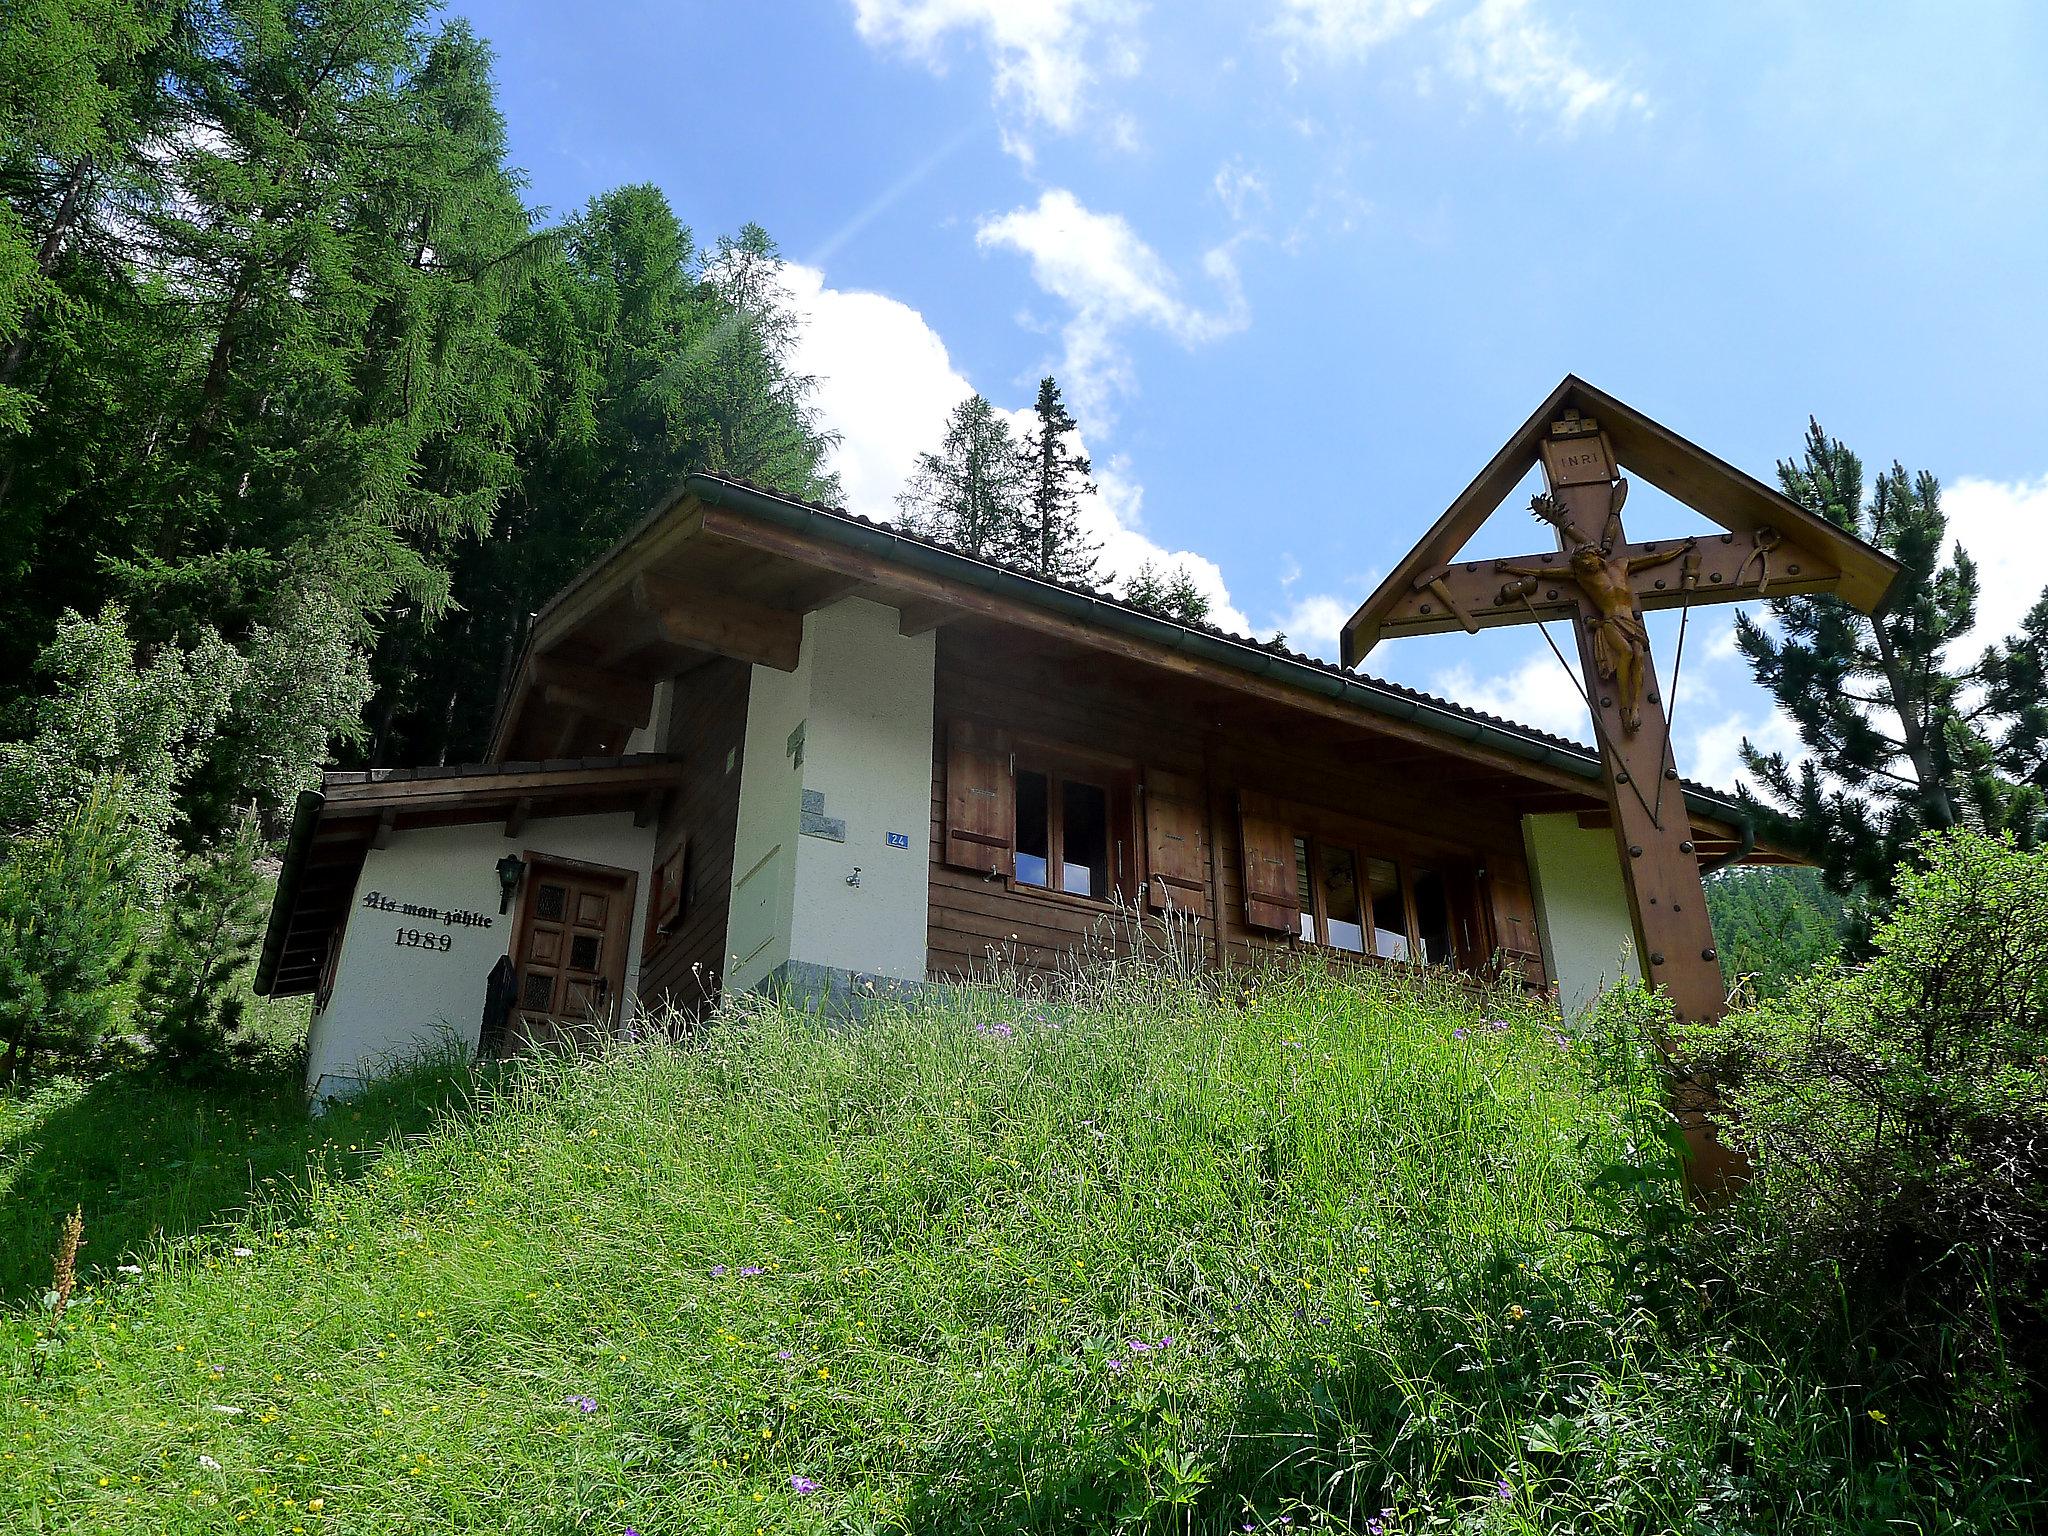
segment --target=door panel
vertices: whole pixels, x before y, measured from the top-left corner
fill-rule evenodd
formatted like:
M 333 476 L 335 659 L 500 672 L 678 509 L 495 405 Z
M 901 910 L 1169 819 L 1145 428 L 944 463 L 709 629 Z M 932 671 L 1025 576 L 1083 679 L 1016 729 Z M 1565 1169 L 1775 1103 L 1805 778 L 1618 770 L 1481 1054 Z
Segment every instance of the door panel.
M 511 1048 L 574 1044 L 604 1037 L 613 1023 L 623 980 L 630 879 L 626 873 L 563 867 L 536 860 L 530 868 L 514 958 L 519 973 L 518 1004 L 511 1034 Z

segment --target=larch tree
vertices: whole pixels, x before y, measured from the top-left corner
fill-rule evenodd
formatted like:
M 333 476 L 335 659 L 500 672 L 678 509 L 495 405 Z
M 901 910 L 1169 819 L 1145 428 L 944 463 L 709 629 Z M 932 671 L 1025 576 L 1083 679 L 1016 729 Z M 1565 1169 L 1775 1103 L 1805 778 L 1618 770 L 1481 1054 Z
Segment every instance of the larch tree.
M 1017 537 L 1017 561 L 1035 573 L 1054 580 L 1086 584 L 1095 579 L 1101 546 L 1080 527 L 1079 508 L 1083 497 L 1097 493 L 1090 459 L 1068 441 L 1079 430 L 1053 377 L 1042 378 L 1034 407 L 1035 421 L 1025 432 L 1022 448 L 1028 485 Z
M 1825 594 L 1772 599 L 1770 627 L 1737 613 L 1737 642 L 1757 678 L 1797 725 L 1806 753 L 1797 763 L 1744 740 L 1742 759 L 1764 794 L 1751 802 L 1766 835 L 1813 858 L 1839 892 L 1866 891 L 1880 906 L 1890 899 L 1897 867 L 1923 833 L 1966 824 L 2034 847 L 2043 838 L 2048 729 L 2039 687 L 2048 650 L 2048 597 L 2020 633 L 1971 659 L 1953 654 L 1976 624 L 1979 587 L 1975 562 L 1959 546 L 1952 553 L 1937 480 L 1895 464 L 1865 491 L 1863 466 L 1855 453 L 1811 422 L 1800 460 L 1780 462 L 1780 484 L 1797 503 L 1892 555 L 1902 567 L 1883 605 L 1868 616 Z
M 826 464 L 834 438 L 819 428 L 810 400 L 815 383 L 791 366 L 800 326 L 772 241 L 755 225 L 703 254 L 658 187 L 642 184 L 604 192 L 567 223 L 510 308 L 505 333 L 533 367 L 539 388 L 514 438 L 516 472 L 487 534 L 463 541 L 452 553 L 451 604 L 446 612 L 410 605 L 384 631 L 373 666 L 378 685 L 364 754 L 373 762 L 447 762 L 483 752 L 498 696 L 531 616 L 553 592 L 630 528 L 690 471 L 712 470 L 810 499 L 835 499 L 839 489 Z
M 1019 535 L 1030 490 L 1025 461 L 1009 425 L 984 396 L 974 394 L 954 409 L 939 449 L 920 454 L 912 474 L 898 498 L 902 527 L 977 557 L 1022 564 Z

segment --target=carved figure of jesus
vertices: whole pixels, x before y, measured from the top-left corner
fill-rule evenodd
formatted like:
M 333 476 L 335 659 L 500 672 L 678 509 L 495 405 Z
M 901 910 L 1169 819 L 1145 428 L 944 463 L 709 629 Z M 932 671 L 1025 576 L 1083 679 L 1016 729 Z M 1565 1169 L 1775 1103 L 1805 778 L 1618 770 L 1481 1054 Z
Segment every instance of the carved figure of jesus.
M 1579 586 L 1593 612 L 1593 653 L 1598 677 L 1611 685 L 1620 704 L 1624 729 L 1632 735 L 1642 727 L 1641 689 L 1648 644 L 1647 630 L 1637 607 L 1631 576 L 1677 560 L 1697 546 L 1696 538 L 1654 555 L 1610 556 L 1598 544 L 1582 538 L 1567 524 L 1561 524 L 1570 539 L 1569 572 L 1496 560 L 1494 570 L 1533 582 L 1567 579 Z M 1520 594 L 1503 590 L 1503 602 Z

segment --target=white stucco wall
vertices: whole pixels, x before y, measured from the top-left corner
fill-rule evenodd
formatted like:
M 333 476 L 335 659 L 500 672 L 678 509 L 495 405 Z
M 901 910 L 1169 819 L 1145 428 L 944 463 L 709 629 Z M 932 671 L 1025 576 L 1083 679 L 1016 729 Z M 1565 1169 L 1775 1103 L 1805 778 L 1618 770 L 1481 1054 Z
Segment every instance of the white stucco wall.
M 929 842 L 936 634 L 902 637 L 896 609 L 852 597 L 806 616 L 800 666 L 790 674 L 755 666 L 750 691 L 729 932 L 727 986 L 744 991 L 787 962 L 912 981 L 925 979 L 928 952 Z M 802 832 L 805 791 L 822 797 L 822 817 L 844 823 L 844 841 Z M 803 733 L 800 767 L 788 744 L 799 726 Z
M 495 865 L 506 854 L 542 853 L 630 870 L 639 877 L 629 926 L 625 990 L 629 1005 L 636 993 L 653 843 L 653 827 L 635 827 L 629 812 L 530 821 L 515 838 L 506 838 L 502 822 L 396 831 L 387 849 L 369 851 L 354 891 L 329 1004 L 313 1016 L 309 1032 L 307 1086 L 317 1100 L 347 1092 L 363 1080 L 445 1042 L 473 1050 L 478 1042 L 487 977 L 498 957 L 509 951 L 517 912 L 499 914 L 501 891 Z M 371 892 L 419 907 L 481 913 L 489 926 L 450 925 L 364 906 Z M 448 952 L 396 943 L 401 928 L 449 936 Z
M 1537 904 L 1545 966 L 1558 987 L 1563 1016 L 1569 1021 L 1584 1011 L 1607 987 L 1624 978 L 1640 979 L 1641 971 L 1634 950 L 1633 930 L 1613 831 L 1581 828 L 1573 812 L 1525 816 L 1522 822 Z

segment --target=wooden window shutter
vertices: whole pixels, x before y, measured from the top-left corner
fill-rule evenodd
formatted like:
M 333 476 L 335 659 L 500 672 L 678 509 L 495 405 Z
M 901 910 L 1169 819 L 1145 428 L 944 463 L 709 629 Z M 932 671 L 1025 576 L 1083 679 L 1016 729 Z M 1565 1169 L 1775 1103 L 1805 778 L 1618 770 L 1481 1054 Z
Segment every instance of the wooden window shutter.
M 1292 933 L 1296 930 L 1299 910 L 1292 829 L 1282 805 L 1270 797 L 1245 790 L 1239 793 L 1241 859 L 1246 923 L 1253 928 Z
M 1207 819 L 1202 783 L 1194 778 L 1147 768 L 1144 780 L 1145 822 L 1148 861 L 1147 904 L 1151 909 L 1204 913 L 1207 907 L 1208 861 Z
M 1525 983 L 1539 988 L 1548 984 L 1532 890 L 1526 873 L 1491 865 L 1486 883 L 1491 889 L 1495 934 L 1504 967 L 1518 972 Z
M 1010 876 L 1014 869 L 1014 802 L 1010 742 L 1006 732 L 970 721 L 950 721 L 947 738 L 945 864 L 986 874 Z

